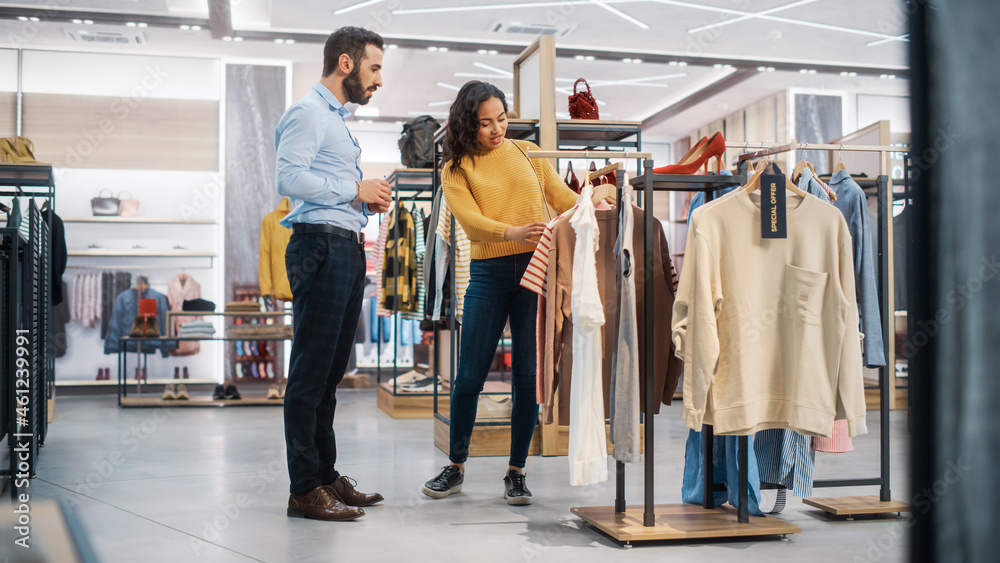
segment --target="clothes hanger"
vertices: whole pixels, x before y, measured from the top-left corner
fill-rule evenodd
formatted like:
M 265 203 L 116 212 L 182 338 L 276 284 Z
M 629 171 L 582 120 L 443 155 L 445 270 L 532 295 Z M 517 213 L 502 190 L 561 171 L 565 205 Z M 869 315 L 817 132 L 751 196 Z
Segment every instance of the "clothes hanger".
M 800 179 L 806 168 L 812 169 L 812 164 L 800 159 L 796 164 L 790 176 L 791 180 L 794 182 L 796 182 Z M 815 175 L 815 172 L 812 173 Z
M 743 190 L 750 194 L 760 188 L 760 179 L 768 167 L 767 165 L 772 164 L 770 160 L 764 159 L 766 164 L 756 171 L 752 177 L 747 183 Z M 785 188 L 795 194 L 801 197 L 806 197 L 807 193 L 800 189 L 786 176 Z
M 842 159 L 842 150 L 844 145 L 842 144 L 840 145 L 841 151 L 839 152 L 839 156 L 838 163 L 834 166 L 833 173 L 841 171 L 846 171 L 846 166 Z

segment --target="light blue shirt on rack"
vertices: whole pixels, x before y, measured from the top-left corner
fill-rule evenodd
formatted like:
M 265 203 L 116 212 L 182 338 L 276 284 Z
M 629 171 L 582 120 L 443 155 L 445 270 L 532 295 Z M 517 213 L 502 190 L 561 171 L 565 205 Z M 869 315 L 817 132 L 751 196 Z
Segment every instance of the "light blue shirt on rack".
M 362 180 L 362 172 L 359 165 L 361 152 L 360 147 L 348 129 L 346 119 L 351 113 L 325 86 L 318 82 L 313 84 L 312 90 L 287 110 L 276 127 L 275 136 L 277 156 L 276 176 L 278 194 L 292 198 L 293 209 L 280 223 L 289 228 L 295 223 L 327 224 L 358 232 L 367 224 L 367 217 L 372 214 L 367 205 L 355 200 L 357 192 L 356 183 Z

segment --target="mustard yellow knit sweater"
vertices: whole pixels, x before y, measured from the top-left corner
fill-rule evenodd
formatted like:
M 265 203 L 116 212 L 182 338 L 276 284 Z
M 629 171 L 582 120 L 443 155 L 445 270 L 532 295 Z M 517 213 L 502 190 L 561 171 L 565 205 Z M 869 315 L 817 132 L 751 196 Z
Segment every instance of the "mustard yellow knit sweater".
M 537 150 L 537 145 L 527 141 L 505 139 L 501 147 L 493 150 L 477 153 L 474 166 L 467 157 L 458 168 L 449 160 L 442 173 L 442 187 L 451 209 L 472 243 L 471 259 L 487 259 L 535 251 L 535 244 L 526 245 L 504 240 L 504 232 L 508 226 L 521 226 L 535 222 L 546 222 L 554 217 L 547 217 L 543 201 L 543 185 L 545 198 L 558 214 L 574 206 L 578 195 L 568 188 L 548 159 L 528 159 L 522 151 Z

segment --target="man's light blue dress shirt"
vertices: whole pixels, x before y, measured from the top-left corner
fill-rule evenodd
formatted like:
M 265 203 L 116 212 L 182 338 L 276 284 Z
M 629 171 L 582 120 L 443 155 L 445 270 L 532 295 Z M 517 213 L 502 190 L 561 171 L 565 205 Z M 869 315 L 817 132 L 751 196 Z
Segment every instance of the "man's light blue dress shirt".
M 358 232 L 367 224 L 367 217 L 372 214 L 367 205 L 355 200 L 357 193 L 356 183 L 362 180 L 362 173 L 359 165 L 361 149 L 347 127 L 346 118 L 351 114 L 324 85 L 317 82 L 309 93 L 287 110 L 277 125 L 275 134 L 277 154 L 277 192 L 292 199 L 293 209 L 280 223 L 289 228 L 295 223 L 327 224 Z

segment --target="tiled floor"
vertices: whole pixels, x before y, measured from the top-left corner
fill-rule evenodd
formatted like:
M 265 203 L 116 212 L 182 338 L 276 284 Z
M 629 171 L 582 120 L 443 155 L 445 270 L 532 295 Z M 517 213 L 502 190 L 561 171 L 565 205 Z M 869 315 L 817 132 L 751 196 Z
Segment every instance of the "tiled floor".
M 66 499 L 74 504 L 102 562 L 258 561 L 409 562 L 633 561 L 894 562 L 905 559 L 905 520 L 891 518 L 832 521 L 791 496 L 782 518 L 803 528 L 787 542 L 777 540 L 692 542 L 621 547 L 570 514 L 569 507 L 613 504 L 614 482 L 588 487 L 570 487 L 565 457 L 530 458 L 526 474 L 536 502 L 530 507 L 509 507 L 501 497 L 506 458 L 475 458 L 469 461 L 463 494 L 443 500 L 430 500 L 419 493 L 420 485 L 446 463 L 446 456 L 433 446 L 431 420 L 393 420 L 377 409 L 374 390 L 341 390 L 337 427 L 342 462 L 339 471 L 358 479 L 360 490 L 380 490 L 388 499 L 357 522 L 329 523 L 286 518 L 287 480 L 284 457 L 281 408 L 271 407 L 183 409 L 118 409 L 112 397 L 61 397 L 39 464 L 38 478 L 31 483 L 32 499 Z M 675 405 L 656 419 L 656 502 L 679 502 L 686 432 Z M 816 478 L 877 476 L 878 472 L 878 412 L 868 414 L 873 434 L 856 440 L 856 451 L 842 455 L 818 454 Z M 906 500 L 907 442 L 905 411 L 892 418 L 894 499 Z M 631 502 L 642 502 L 641 466 L 629 469 L 628 496 Z M 816 490 L 820 496 L 875 493 L 877 488 Z

